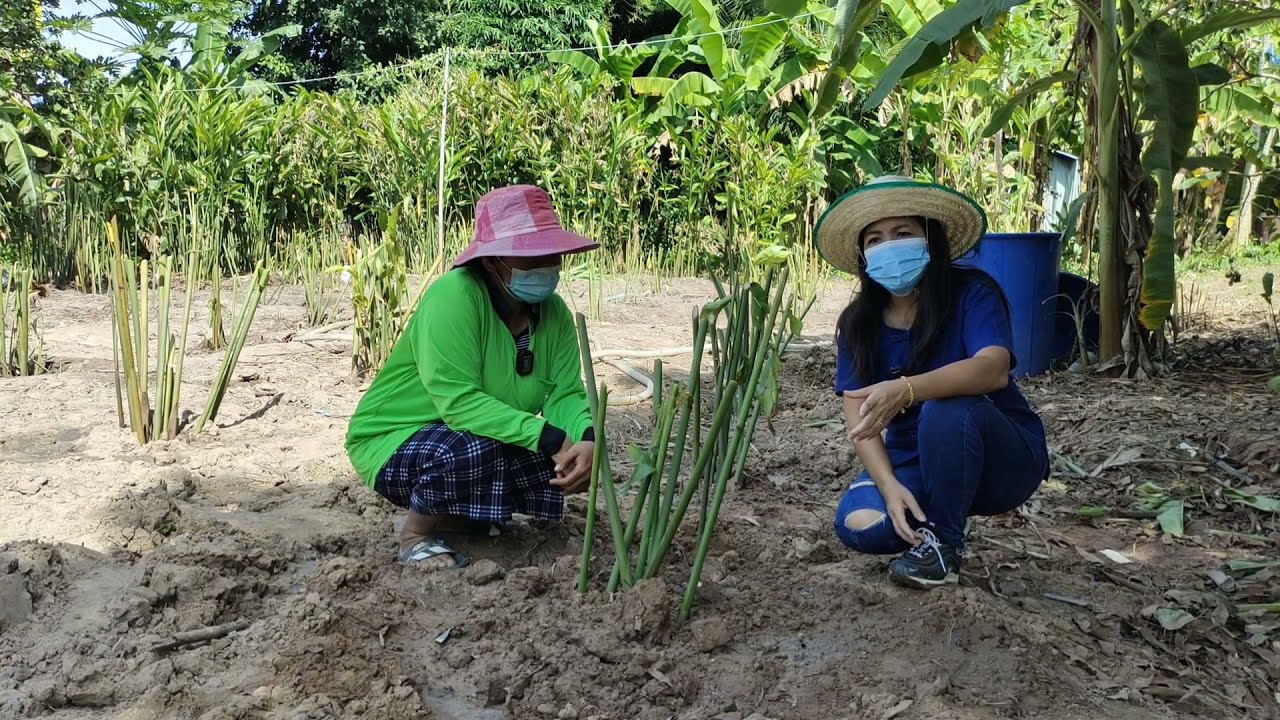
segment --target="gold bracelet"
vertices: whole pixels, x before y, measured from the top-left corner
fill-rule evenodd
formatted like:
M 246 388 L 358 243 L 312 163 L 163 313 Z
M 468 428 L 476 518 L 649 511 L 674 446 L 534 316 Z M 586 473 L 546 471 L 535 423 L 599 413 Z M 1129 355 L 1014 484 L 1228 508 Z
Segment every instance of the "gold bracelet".
M 906 406 L 900 411 L 905 413 L 908 408 L 912 407 L 915 403 L 916 397 L 913 385 L 909 377 L 903 375 L 901 378 L 907 385 L 909 392 L 909 400 Z

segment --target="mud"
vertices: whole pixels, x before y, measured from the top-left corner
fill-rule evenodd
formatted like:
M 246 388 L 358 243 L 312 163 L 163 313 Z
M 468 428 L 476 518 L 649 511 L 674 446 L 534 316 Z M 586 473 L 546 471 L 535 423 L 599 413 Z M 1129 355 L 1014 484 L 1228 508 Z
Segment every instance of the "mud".
M 0 718 L 438 718 L 462 720 L 515 718 L 780 720 L 794 718 L 1255 718 L 1276 716 L 1280 660 L 1273 621 L 1238 607 L 1275 598 L 1271 569 L 1245 574 L 1223 570 L 1228 561 L 1275 557 L 1275 516 L 1230 500 L 1226 486 L 1275 496 L 1280 462 L 1280 417 L 1260 386 L 1268 356 L 1258 328 L 1241 312 L 1182 346 L 1173 376 L 1140 384 L 1063 375 L 1028 382 L 1027 393 L 1046 417 L 1059 458 L 1053 478 L 1020 513 L 977 522 L 964 583 L 948 591 L 920 595 L 885 583 L 884 559 L 849 556 L 830 530 L 836 499 L 857 469 L 831 392 L 832 350 L 822 347 L 791 357 L 785 365 L 780 412 L 756 436 L 746 486 L 729 492 L 691 623 L 677 620 L 694 538 L 679 536 L 668 573 L 612 598 L 603 592 L 612 553 L 607 533 L 597 533 L 592 593 L 576 594 L 584 501 L 573 497 L 565 523 L 545 526 L 519 521 L 499 536 L 462 539 L 471 569 L 430 574 L 394 563 L 394 509 L 356 481 L 342 451 L 343 431 L 362 389 L 348 377 L 349 357 L 292 341 L 305 315 L 297 288 L 282 288 L 263 306 L 215 431 L 140 448 L 116 423 L 106 299 L 59 291 L 40 301 L 41 328 L 61 374 L 0 381 Z M 710 287 L 691 281 L 610 305 L 591 331 L 601 346 L 647 348 L 685 344 L 687 311 Z M 1151 518 L 1082 518 L 1079 506 L 1134 507 L 1146 482 L 1186 499 L 1186 536 L 1165 535 Z M 221 354 L 198 352 L 189 357 L 184 406 L 200 409 Z M 647 435 L 648 409 L 640 406 L 613 413 L 616 458 L 626 458 L 625 443 Z M 814 340 L 827 337 L 849 288 L 833 284 L 805 327 Z M 240 621 L 248 627 L 213 640 L 157 651 L 176 634 Z M 1191 620 L 1172 631 L 1157 621 L 1159 609 L 1184 611 Z M 1247 289 L 1222 287 L 1220 303 L 1246 305 Z M 1117 566 L 1100 551 L 1119 551 L 1134 562 Z M 628 381 L 602 365 L 596 371 L 621 387 Z

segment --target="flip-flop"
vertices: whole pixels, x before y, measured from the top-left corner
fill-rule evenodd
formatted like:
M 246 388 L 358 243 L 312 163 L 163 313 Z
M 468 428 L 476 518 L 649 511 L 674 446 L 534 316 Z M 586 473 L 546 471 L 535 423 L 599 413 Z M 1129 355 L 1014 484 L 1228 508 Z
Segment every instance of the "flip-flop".
M 397 558 L 403 563 L 416 564 L 443 555 L 451 555 L 455 561 L 454 568 L 464 568 L 470 563 L 469 558 L 453 549 L 443 542 L 442 538 L 436 538 L 431 540 L 422 540 L 407 549 L 400 552 Z M 440 570 L 449 569 L 441 566 Z

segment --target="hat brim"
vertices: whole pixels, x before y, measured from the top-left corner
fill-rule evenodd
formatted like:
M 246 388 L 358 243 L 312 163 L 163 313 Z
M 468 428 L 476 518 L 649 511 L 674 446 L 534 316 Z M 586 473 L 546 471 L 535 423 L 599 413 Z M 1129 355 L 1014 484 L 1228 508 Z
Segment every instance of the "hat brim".
M 455 260 L 454 267 L 460 267 L 482 257 L 538 257 L 571 255 L 600 248 L 598 243 L 583 236 L 563 229 L 555 228 L 484 242 L 475 239 Z
M 830 264 L 845 272 L 856 273 L 860 260 L 860 236 L 868 225 L 889 217 L 920 216 L 937 220 L 945 227 L 952 261 L 960 257 L 976 246 L 986 232 L 987 220 L 985 213 L 975 201 L 956 190 L 940 185 L 910 181 L 869 184 L 847 193 L 832 204 L 818 221 L 814 233 L 814 243 L 821 256 Z

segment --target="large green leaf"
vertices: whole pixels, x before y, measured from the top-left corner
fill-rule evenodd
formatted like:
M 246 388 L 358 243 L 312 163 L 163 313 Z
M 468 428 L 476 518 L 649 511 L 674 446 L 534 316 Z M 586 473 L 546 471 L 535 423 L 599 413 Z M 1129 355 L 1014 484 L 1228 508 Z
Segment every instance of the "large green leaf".
M 634 77 L 631 82 L 631 88 L 636 94 L 649 96 L 664 97 L 675 85 L 677 81 L 675 79 L 662 77 L 646 76 L 646 77 Z
M 28 145 L 15 126 L 9 121 L 0 119 L 0 150 L 3 154 L 6 179 L 17 188 L 18 198 L 23 205 L 34 207 L 40 203 L 43 193 L 43 180 L 34 167 L 34 162 L 39 154 L 38 148 Z
M 818 89 L 811 116 L 817 120 L 829 113 L 839 99 L 843 84 L 858 63 L 863 37 L 862 31 L 874 20 L 881 6 L 881 0 L 839 0 L 836 10 L 836 21 L 834 27 L 834 40 L 831 63 Z
M 914 35 L 922 29 L 925 23 L 943 11 L 943 5 L 937 0 L 884 0 L 884 4 L 899 26 L 908 36 Z
M 808 5 L 808 0 L 766 0 L 765 5 L 766 9 L 770 12 L 788 18 L 792 18 L 804 12 Z
M 1280 20 L 1280 9 L 1268 9 L 1257 11 L 1253 11 L 1241 9 L 1230 9 L 1217 14 L 1210 17 L 1200 24 L 1183 30 L 1181 36 L 1183 43 L 1187 45 L 1213 34 L 1224 30 L 1245 28 L 1257 26 L 1273 20 Z
M 1174 174 L 1181 166 L 1192 143 L 1199 112 L 1199 85 L 1180 35 L 1163 21 L 1154 21 L 1133 48 L 1133 57 L 1142 71 L 1143 81 L 1139 86 L 1142 102 L 1142 118 L 1154 124 L 1143 159 L 1144 167 L 1155 176 L 1158 190 L 1153 233 L 1148 245 L 1143 271 L 1140 322 L 1149 330 L 1158 330 L 1170 314 L 1176 295 L 1175 260 L 1176 255 Z
M 581 52 L 574 50 L 558 50 L 549 54 L 548 58 L 551 62 L 568 66 L 588 77 L 594 77 L 600 70 L 600 65 L 593 59 Z
M 1188 55 L 1179 35 L 1167 23 L 1157 20 L 1133 47 L 1133 57 L 1142 71 L 1143 81 L 1139 86 L 1142 102 L 1142 118 L 1154 122 L 1154 129 L 1143 159 L 1144 166 L 1150 171 L 1179 169 L 1192 143 L 1199 113 L 1199 82 L 1190 65 Z
M 700 36 L 697 41 L 713 77 L 719 79 L 725 78 L 727 69 L 727 56 L 723 31 L 714 0 L 667 0 L 668 4 L 681 13 L 682 17 L 688 21 L 688 28 L 692 33 Z
M 864 104 L 864 109 L 872 110 L 878 107 L 904 77 L 927 66 L 949 47 L 953 41 L 975 28 L 988 29 L 1005 13 L 1029 0 L 961 0 L 926 23 L 923 28 L 910 39 L 879 79 L 876 87 Z
M 780 22 L 779 16 L 766 16 L 753 21 L 741 31 L 741 50 L 745 65 L 749 68 L 754 65 L 766 65 L 771 67 L 789 30 L 787 22 Z
M 1248 85 L 1236 85 L 1217 89 L 1208 96 L 1205 105 L 1206 109 L 1217 118 L 1224 120 L 1243 118 L 1265 127 L 1280 127 L 1280 114 L 1275 112 L 1275 104 L 1260 87 Z
M 1219 65 L 1212 63 L 1205 63 L 1192 68 L 1201 86 L 1222 85 L 1230 82 L 1231 78 L 1229 71 Z
M 1060 83 L 1069 81 L 1077 77 L 1078 73 L 1074 70 L 1066 70 L 1038 79 L 1026 85 L 1013 94 L 1006 103 L 1001 106 L 994 112 L 990 121 L 983 131 L 983 137 L 990 137 L 995 134 L 1009 122 L 1017 108 L 1038 94 Z

